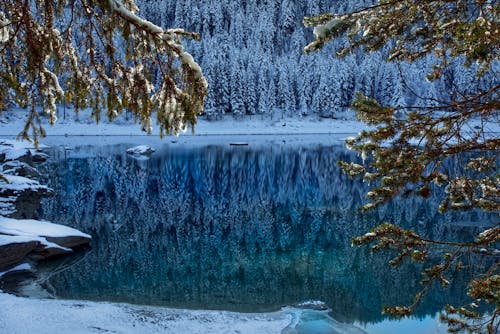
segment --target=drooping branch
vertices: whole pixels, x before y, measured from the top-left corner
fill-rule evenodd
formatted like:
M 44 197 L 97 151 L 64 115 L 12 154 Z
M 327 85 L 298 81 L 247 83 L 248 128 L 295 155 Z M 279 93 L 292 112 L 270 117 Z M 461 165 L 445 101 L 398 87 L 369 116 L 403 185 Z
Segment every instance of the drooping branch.
M 0 31 L 0 79 L 2 83 L 0 90 L 1 104 L 15 101 L 23 106 L 28 106 L 34 102 L 49 114 L 51 122 L 56 122 L 57 103 L 64 101 L 74 105 L 76 111 L 85 108 L 92 108 L 92 114 L 97 122 L 103 109 L 111 120 L 124 110 L 133 112 L 140 121 L 143 130 L 152 133 L 152 115 L 156 111 L 161 135 L 175 133 L 187 126 L 193 127 L 196 122 L 196 115 L 203 112 L 203 105 L 208 86 L 200 67 L 182 45 L 181 38 L 199 39 L 199 35 L 179 29 L 164 29 L 136 15 L 134 2 L 113 0 L 94 2 L 86 0 L 64 0 L 54 1 L 17 0 L 13 2 L 5 1 L 0 2 L 0 19 L 5 25 Z M 30 122 L 20 134 L 24 138 L 36 138 L 41 132 L 39 126 Z M 26 129 L 34 129 L 31 134 Z

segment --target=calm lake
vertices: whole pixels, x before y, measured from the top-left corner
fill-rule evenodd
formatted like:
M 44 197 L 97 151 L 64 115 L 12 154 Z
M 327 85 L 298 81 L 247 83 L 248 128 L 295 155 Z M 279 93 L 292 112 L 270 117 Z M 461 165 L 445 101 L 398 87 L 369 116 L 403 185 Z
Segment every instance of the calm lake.
M 77 228 L 93 236 L 91 250 L 75 259 L 71 265 L 52 273 L 42 285 L 58 298 L 113 301 L 184 308 L 225 310 L 247 312 L 268 312 L 309 300 L 321 300 L 329 306 L 331 316 L 342 323 L 373 324 L 383 321 L 382 305 L 408 304 L 419 288 L 420 266 L 411 263 L 395 269 L 389 267 L 390 254 L 372 254 L 367 247 L 351 247 L 351 238 L 366 233 L 370 228 L 383 222 L 390 222 L 409 227 L 431 238 L 448 240 L 469 238 L 478 228 L 494 220 L 484 213 L 438 215 L 439 194 L 427 201 L 416 198 L 400 199 L 369 213 L 361 214 L 359 210 L 368 187 L 361 180 L 350 180 L 336 167 L 339 159 L 348 160 L 356 158 L 341 146 L 268 144 L 244 146 L 216 145 L 190 148 L 167 143 L 149 158 L 134 158 L 124 152 L 132 145 L 88 146 L 68 150 L 57 148 L 50 151 L 52 160 L 40 170 L 47 176 L 43 181 L 55 190 L 55 197 L 44 200 L 42 218 Z M 433 290 L 417 312 L 417 320 L 435 316 L 446 304 L 467 301 L 461 276 L 452 288 Z

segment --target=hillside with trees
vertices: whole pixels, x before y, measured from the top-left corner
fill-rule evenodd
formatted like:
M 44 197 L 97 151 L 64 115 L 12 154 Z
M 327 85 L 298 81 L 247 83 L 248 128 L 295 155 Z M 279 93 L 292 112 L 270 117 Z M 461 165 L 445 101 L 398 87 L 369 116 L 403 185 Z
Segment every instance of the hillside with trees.
M 429 82 L 426 78 L 427 70 L 435 61 L 435 55 L 428 55 L 414 64 L 385 62 L 388 46 L 369 56 L 359 51 L 337 60 L 333 50 L 346 43 L 344 39 L 331 41 L 322 54 L 304 55 L 303 48 L 312 38 L 312 31 L 304 27 L 302 17 L 328 12 L 348 12 L 370 5 L 374 1 L 330 1 L 296 0 L 277 1 L 251 0 L 244 1 L 228 0 L 209 2 L 186 0 L 160 0 L 156 1 L 137 1 L 141 15 L 164 27 L 178 27 L 201 33 L 201 42 L 188 42 L 188 48 L 201 66 L 209 84 L 208 96 L 205 105 L 205 113 L 215 116 L 227 113 L 235 115 L 260 115 L 270 117 L 305 115 L 317 115 L 321 117 L 354 118 L 354 114 L 348 110 L 357 91 L 376 98 L 383 104 L 398 105 L 427 105 L 426 98 L 449 101 L 458 90 L 474 91 L 489 86 L 496 78 L 490 75 L 477 79 L 473 70 L 463 70 L 462 61 L 457 60 L 438 81 Z

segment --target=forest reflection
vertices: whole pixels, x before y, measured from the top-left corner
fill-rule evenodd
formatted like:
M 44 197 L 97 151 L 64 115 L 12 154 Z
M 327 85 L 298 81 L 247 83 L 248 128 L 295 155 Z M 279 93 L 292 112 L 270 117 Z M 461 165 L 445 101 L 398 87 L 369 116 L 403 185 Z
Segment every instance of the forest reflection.
M 492 217 L 480 212 L 468 214 L 437 214 L 439 192 L 426 202 L 417 198 L 400 199 L 365 215 L 358 210 L 368 186 L 359 180 L 351 180 L 340 172 L 336 161 L 353 159 L 342 146 L 314 146 L 290 148 L 279 144 L 254 148 L 213 146 L 185 149 L 166 146 L 147 160 L 137 160 L 125 154 L 126 145 L 104 147 L 83 147 L 68 153 L 57 149 L 52 152 L 53 163 L 45 166 L 46 181 L 57 194 L 43 202 L 43 218 L 77 227 L 93 235 L 92 250 L 76 265 L 50 278 L 50 285 L 59 297 L 127 302 L 197 309 L 219 309 L 250 312 L 274 310 L 308 300 L 320 300 L 326 302 L 337 320 L 366 322 L 381 321 L 381 306 L 411 302 L 412 294 L 419 288 L 420 266 L 410 263 L 393 270 L 387 264 L 391 254 L 371 254 L 367 247 L 351 247 L 351 238 L 366 232 L 373 226 L 385 221 L 404 225 L 433 238 L 449 239 L 468 239 L 482 225 L 492 221 Z M 466 297 L 462 279 L 457 277 L 459 283 L 448 289 L 432 291 L 419 310 L 419 316 L 432 315 L 441 310 L 445 302 L 460 304 Z

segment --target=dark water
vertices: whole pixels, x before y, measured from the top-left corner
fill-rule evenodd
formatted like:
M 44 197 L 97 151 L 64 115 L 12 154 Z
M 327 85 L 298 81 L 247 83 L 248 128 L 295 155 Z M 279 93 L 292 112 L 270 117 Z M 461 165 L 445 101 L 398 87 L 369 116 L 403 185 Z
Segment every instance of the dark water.
M 137 160 L 125 154 L 126 145 L 96 148 L 89 147 L 68 151 L 54 149 L 52 163 L 45 165 L 46 181 L 58 195 L 43 202 L 43 217 L 54 222 L 68 224 L 93 235 L 92 249 L 78 263 L 48 279 L 46 283 L 57 297 L 127 302 L 188 308 L 242 311 L 268 311 L 307 300 L 323 300 L 331 308 L 335 318 L 341 321 L 373 322 L 382 320 L 381 306 L 410 302 L 419 287 L 420 268 L 412 263 L 393 270 L 387 264 L 390 255 L 372 255 L 366 247 L 351 247 L 351 238 L 364 233 L 377 224 L 387 221 L 408 226 L 429 237 L 447 240 L 470 237 L 476 230 L 475 225 L 488 223 L 492 218 L 480 213 L 465 215 L 437 215 L 438 197 L 425 201 L 414 198 L 396 201 L 364 216 L 358 210 L 367 188 L 363 182 L 350 180 L 336 168 L 336 160 L 353 158 L 341 147 L 314 146 L 290 148 L 278 145 L 256 148 L 211 146 L 192 149 L 165 147 L 147 160 Z M 432 315 L 441 310 L 444 303 L 459 303 L 466 300 L 463 282 L 449 289 L 432 291 L 418 312 L 419 316 Z

